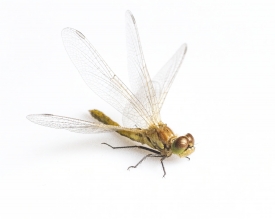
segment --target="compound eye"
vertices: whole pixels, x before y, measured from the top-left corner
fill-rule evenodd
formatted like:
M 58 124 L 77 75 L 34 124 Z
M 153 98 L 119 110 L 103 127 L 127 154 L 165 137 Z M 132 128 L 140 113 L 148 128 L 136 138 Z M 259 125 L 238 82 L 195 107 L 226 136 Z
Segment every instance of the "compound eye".
M 177 140 L 176 138 L 172 144 L 172 149 L 173 153 L 177 154 L 181 154 L 182 153 L 188 148 L 189 142 L 187 137 L 183 136 L 180 137 L 177 138 Z
M 189 142 L 189 146 L 192 146 L 190 147 L 194 146 L 194 137 L 189 133 L 185 135 L 185 138 L 186 136 Z

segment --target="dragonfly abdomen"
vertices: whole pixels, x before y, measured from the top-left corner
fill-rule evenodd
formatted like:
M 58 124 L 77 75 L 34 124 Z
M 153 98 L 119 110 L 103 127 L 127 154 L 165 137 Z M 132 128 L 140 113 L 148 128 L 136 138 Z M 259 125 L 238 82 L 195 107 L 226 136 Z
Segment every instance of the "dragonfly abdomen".
M 160 133 L 163 128 L 162 126 L 161 131 L 154 127 L 150 127 L 149 129 L 144 130 L 144 132 L 138 132 L 132 131 L 120 130 L 116 131 L 117 133 L 134 141 L 139 142 L 142 144 L 145 144 L 152 148 L 157 150 L 158 151 L 163 155 L 167 156 L 171 156 L 172 153 L 170 149 L 171 148 L 166 145 L 167 141 L 163 142 L 161 141 L 164 140 L 159 138 L 159 131 Z M 94 118 L 103 123 L 107 125 L 120 126 L 120 125 L 102 112 L 98 110 L 94 109 L 95 110 L 89 110 L 89 111 L 93 118 Z M 166 131 L 170 130 L 171 134 L 172 132 L 166 125 L 162 125 Z M 163 135 L 167 137 L 167 136 L 163 134 Z
M 89 114 L 90 113 L 92 117 L 101 122 L 108 125 L 119 126 L 120 126 L 119 124 L 114 121 L 109 117 L 102 112 L 98 110 L 94 109 L 93 110 L 89 110 Z
M 109 117 L 102 112 L 98 110 L 94 109 L 95 110 L 89 110 L 90 113 L 92 117 L 101 122 L 107 125 L 120 126 L 117 122 L 114 121 Z M 140 142 L 140 143 L 144 144 L 143 137 L 141 133 L 136 133 L 129 131 L 120 130 L 116 132 L 123 136 L 128 138 L 134 141 Z

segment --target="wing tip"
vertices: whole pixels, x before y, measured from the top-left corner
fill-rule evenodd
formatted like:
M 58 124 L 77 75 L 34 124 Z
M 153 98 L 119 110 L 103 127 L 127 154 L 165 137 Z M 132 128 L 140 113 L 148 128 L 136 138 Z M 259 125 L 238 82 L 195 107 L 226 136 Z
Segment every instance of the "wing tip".
M 28 115 L 27 114 L 26 119 L 27 119 L 31 121 L 32 114 Z
M 129 16 L 132 20 L 134 24 L 136 23 L 135 19 L 131 11 L 129 10 L 128 9 L 125 13 L 125 17 L 127 18 Z
M 40 117 L 44 117 L 53 116 L 53 114 L 30 114 L 26 116 L 27 119 L 31 121 L 34 121 L 36 119 L 34 118 Z
M 177 51 L 177 54 L 179 52 L 183 54 L 185 57 L 185 55 L 187 51 L 187 44 L 185 43 L 183 43 L 179 48 Z
M 62 29 L 61 34 L 62 36 L 67 32 L 73 28 L 67 27 Z
M 125 15 L 132 15 L 132 12 L 130 10 L 126 10 Z
M 36 118 L 38 114 L 30 114 L 26 116 L 26 120 L 27 118 L 28 120 L 33 122 L 35 118 L 35 116 Z
M 187 44 L 185 43 L 183 43 L 181 47 L 184 49 L 184 54 L 186 54 L 187 50 Z
M 79 31 L 73 28 L 68 27 L 64 28 L 61 32 L 61 36 L 63 37 L 67 35 L 68 35 L 68 34 L 73 32 L 73 34 L 77 34 L 80 38 L 84 39 L 87 38 L 83 35 L 85 34 L 83 34 Z

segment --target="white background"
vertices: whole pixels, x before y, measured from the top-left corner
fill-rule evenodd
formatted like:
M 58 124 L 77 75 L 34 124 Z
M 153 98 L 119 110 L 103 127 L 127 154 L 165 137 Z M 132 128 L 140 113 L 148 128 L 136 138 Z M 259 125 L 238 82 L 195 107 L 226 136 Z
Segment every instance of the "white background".
M 0 218 L 180 218 L 274 218 L 275 188 L 275 76 L 275 4 L 270 1 L 237 0 L 225 1 L 121 1 L 80 1 L 6 1 L 0 0 L 0 98 L 1 102 L 0 113 Z M 188 51 L 179 73 L 168 95 L 162 111 L 162 119 L 178 134 L 192 133 L 196 141 L 196 150 L 190 161 L 173 156 L 165 161 L 167 176 L 162 179 L 162 170 L 158 159 L 148 159 L 136 169 L 126 170 L 128 166 L 136 164 L 146 153 L 136 150 L 113 150 L 100 144 L 105 141 L 115 146 L 132 145 L 131 141 L 116 134 L 85 135 L 47 128 L 33 124 L 26 119 L 26 115 L 34 113 L 49 113 L 90 120 L 87 109 L 100 109 L 120 123 L 121 115 L 89 90 L 66 54 L 61 38 L 61 30 L 68 26 L 80 30 L 91 42 L 117 75 L 128 81 L 126 57 L 124 13 L 127 9 L 131 10 L 137 21 L 144 53 L 151 75 L 155 74 L 184 41 L 188 44 Z

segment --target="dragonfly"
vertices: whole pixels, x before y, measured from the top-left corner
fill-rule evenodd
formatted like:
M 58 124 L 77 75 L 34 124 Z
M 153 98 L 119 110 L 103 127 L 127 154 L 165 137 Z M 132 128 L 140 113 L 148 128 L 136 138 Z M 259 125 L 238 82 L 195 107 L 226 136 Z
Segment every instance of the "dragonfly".
M 72 28 L 65 28 L 62 32 L 62 37 L 65 48 L 70 58 L 78 70 L 83 79 L 91 90 L 122 114 L 123 127 L 102 112 L 96 109 L 88 111 L 96 122 L 88 121 L 50 114 L 33 114 L 26 116 L 30 121 L 40 125 L 58 129 L 64 129 L 72 132 L 88 134 L 114 132 L 142 144 L 138 145 L 115 147 L 107 143 L 102 143 L 114 149 L 131 148 L 136 148 L 149 151 L 135 166 L 131 166 L 127 169 L 135 168 L 147 158 L 152 157 L 160 158 L 164 177 L 166 173 L 163 161 L 173 154 L 177 155 L 182 158 L 187 157 L 195 151 L 194 142 L 194 137 L 189 133 L 183 136 L 177 136 L 166 124 L 161 121 L 160 112 L 168 92 L 179 70 L 187 50 L 187 45 L 183 44 L 153 78 L 150 77 L 144 58 L 137 26 L 135 19 L 130 11 L 126 11 L 125 17 L 126 21 L 127 54 L 128 62 L 128 70 L 131 88 L 128 88 L 109 67 L 96 50 L 81 32 Z

